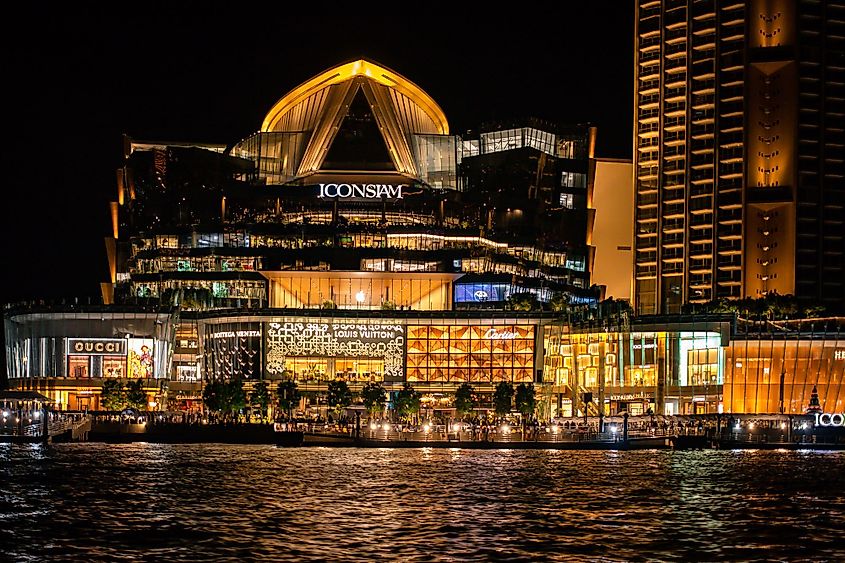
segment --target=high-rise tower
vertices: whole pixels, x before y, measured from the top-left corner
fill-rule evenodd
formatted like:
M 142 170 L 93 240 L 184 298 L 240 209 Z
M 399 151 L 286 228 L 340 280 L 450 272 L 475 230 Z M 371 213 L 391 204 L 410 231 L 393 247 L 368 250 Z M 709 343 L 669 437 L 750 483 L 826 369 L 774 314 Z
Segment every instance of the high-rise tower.
M 640 314 L 678 312 L 684 303 L 726 298 L 759 297 L 773 291 L 841 308 L 845 302 L 845 212 L 845 1 L 831 0 L 637 0 L 634 149 L 635 199 L 635 304 Z

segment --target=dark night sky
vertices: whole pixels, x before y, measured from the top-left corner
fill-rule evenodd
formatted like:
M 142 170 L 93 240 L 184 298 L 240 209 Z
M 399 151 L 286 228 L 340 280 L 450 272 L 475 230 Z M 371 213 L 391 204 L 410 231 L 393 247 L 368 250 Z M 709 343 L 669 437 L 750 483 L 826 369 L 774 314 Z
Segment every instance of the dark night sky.
M 631 158 L 633 9 L 630 1 L 559 2 L 555 8 L 527 3 L 516 11 L 499 12 L 485 4 L 455 12 L 451 5 L 401 3 L 402 11 L 425 10 L 403 18 L 398 9 L 371 9 L 357 2 L 354 11 L 323 2 L 313 13 L 293 13 L 282 7 L 268 9 L 265 4 L 229 3 L 217 10 L 198 2 L 121 4 L 117 9 L 74 3 L 55 9 L 39 4 L 0 24 L 0 42 L 3 50 L 5 111 L 3 133 L 1 301 L 99 295 L 99 283 L 108 277 L 103 240 L 109 229 L 107 202 L 115 197 L 115 171 L 120 162 L 122 132 L 137 138 L 233 143 L 257 130 L 266 111 L 288 90 L 326 68 L 362 56 L 378 61 L 416 82 L 440 104 L 456 134 L 491 119 L 534 116 L 562 122 L 591 122 L 599 126 L 598 156 Z

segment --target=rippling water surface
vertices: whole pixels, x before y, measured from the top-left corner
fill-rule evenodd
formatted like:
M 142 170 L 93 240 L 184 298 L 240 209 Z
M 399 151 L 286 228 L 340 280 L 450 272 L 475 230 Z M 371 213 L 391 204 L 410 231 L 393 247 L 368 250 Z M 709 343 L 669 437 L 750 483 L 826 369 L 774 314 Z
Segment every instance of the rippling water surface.
M 70 444 L 53 446 L 0 445 L 0 557 L 15 561 L 56 560 L 333 560 L 707 560 L 845 560 L 845 452 L 712 451 L 488 451 L 384 449 L 278 449 L 272 446 Z

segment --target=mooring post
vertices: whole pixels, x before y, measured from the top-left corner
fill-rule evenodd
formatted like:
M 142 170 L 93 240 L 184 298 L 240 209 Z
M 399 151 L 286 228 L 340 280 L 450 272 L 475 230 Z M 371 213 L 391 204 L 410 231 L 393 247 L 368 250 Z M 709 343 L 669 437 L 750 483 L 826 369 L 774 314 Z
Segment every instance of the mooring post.
M 626 450 L 628 446 L 628 421 L 629 415 L 626 411 L 623 416 L 623 443 Z
M 49 413 L 46 404 L 41 407 L 42 427 L 42 435 L 41 437 L 43 442 L 46 443 L 49 441 Z

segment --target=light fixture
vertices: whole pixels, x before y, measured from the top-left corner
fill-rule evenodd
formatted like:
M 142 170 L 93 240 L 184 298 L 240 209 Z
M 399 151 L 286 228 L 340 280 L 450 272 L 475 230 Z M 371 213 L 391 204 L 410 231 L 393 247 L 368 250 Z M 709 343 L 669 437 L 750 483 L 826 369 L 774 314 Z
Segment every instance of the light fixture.
M 355 295 L 356 300 L 359 304 L 364 302 L 366 298 L 366 295 L 364 291 L 360 289 Z

